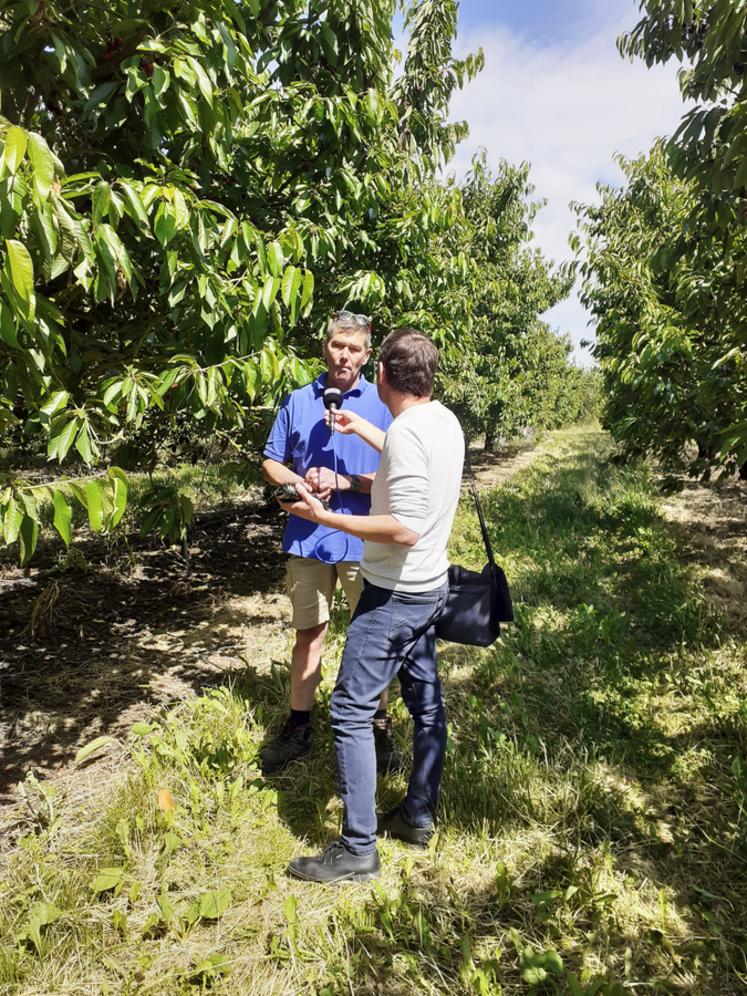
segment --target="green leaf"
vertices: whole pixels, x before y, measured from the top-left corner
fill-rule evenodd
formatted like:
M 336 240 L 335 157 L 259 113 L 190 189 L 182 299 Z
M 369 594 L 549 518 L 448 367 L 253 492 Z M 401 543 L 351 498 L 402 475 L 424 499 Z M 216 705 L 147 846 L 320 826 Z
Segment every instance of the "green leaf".
M 38 410 L 50 417 L 56 414 L 67 405 L 70 395 L 66 390 L 57 390 L 51 394 L 45 402 Z
M 277 294 L 280 284 L 280 278 L 269 276 L 266 279 L 261 292 L 261 302 L 266 312 L 269 312 L 272 304 Z
M 35 905 L 30 914 L 28 923 L 19 933 L 16 939 L 20 942 L 29 940 L 35 945 L 36 951 L 40 953 L 42 928 L 55 922 L 63 916 L 63 912 L 52 903 L 40 902 Z
M 40 198 L 46 199 L 49 195 L 54 178 L 54 158 L 45 140 L 39 135 L 32 132 L 28 136 L 28 147 L 29 155 L 33 168 L 33 182 L 36 192 Z
M 153 89 L 156 97 L 160 97 L 168 88 L 170 84 L 170 73 L 157 64 L 153 66 L 152 83 Z
M 157 903 L 161 912 L 161 918 L 165 924 L 169 924 L 174 919 L 175 909 L 173 905 L 165 894 L 162 894 L 157 897 Z
M 100 224 L 97 229 L 96 234 L 96 239 L 97 245 L 105 244 L 115 263 L 121 270 L 128 282 L 131 282 L 133 274 L 131 261 L 128 253 L 124 245 L 114 229 L 108 224 Z
M 123 196 L 125 205 L 125 209 L 129 217 L 139 225 L 143 230 L 147 231 L 149 227 L 148 217 L 144 205 L 138 192 L 130 181 L 125 179 L 120 178 L 117 182 Z
M 85 486 L 86 501 L 91 528 L 96 532 L 100 531 L 103 526 L 103 506 L 101 494 L 101 485 L 95 481 L 88 481 Z
M 76 753 L 75 760 L 76 764 L 83 762 L 106 745 L 116 742 L 114 738 L 110 736 L 100 736 L 83 747 Z
M 7 259 L 9 264 L 12 283 L 17 294 L 25 303 L 30 304 L 33 298 L 34 290 L 34 274 L 32 261 L 29 253 L 24 244 L 17 240 L 10 239 L 6 240 Z
M 28 134 L 24 129 L 16 126 L 12 126 L 7 129 L 5 136 L 5 148 L 3 156 L 4 163 L 10 173 L 14 174 L 23 159 L 26 152 L 28 140 Z
M 193 969 L 185 973 L 190 982 L 195 984 L 212 979 L 216 975 L 227 974 L 230 970 L 231 964 L 226 956 L 216 952 L 203 959 L 196 964 Z
M 17 331 L 12 312 L 10 308 L 0 302 L 0 339 L 8 346 L 15 349 L 22 348 L 17 337 Z
M 96 185 L 93 193 L 92 202 L 92 215 L 95 223 L 99 224 L 107 214 L 111 199 L 111 190 L 108 183 L 102 181 Z
M 183 193 L 180 189 L 176 188 L 173 193 L 173 205 L 177 230 L 181 230 L 188 227 L 190 219 L 190 212 Z
M 262 380 L 266 385 L 272 383 L 275 378 L 276 368 L 276 362 L 272 353 L 265 348 L 260 355 L 259 362 L 259 371 Z
M 58 487 L 53 492 L 54 517 L 53 522 L 55 528 L 67 546 L 71 543 L 71 536 L 72 511 L 66 497 Z
M 154 225 L 154 230 L 156 237 L 162 246 L 165 247 L 175 235 L 177 228 L 176 220 L 173 213 L 168 205 L 161 203 L 157 210 Z
M 291 302 L 296 296 L 300 287 L 302 279 L 300 271 L 294 266 L 289 266 L 286 269 L 282 279 L 281 288 L 281 294 L 283 302 L 286 307 L 290 307 Z
M 106 389 L 102 399 L 105 406 L 109 407 L 112 402 L 121 395 L 124 381 L 120 379 L 115 379 Z
M 230 905 L 232 898 L 231 892 L 225 888 L 204 893 L 199 899 L 199 915 L 204 919 L 218 919 L 224 914 Z
M 17 501 L 11 498 L 5 512 L 3 524 L 4 534 L 4 540 L 7 545 L 14 543 L 19 536 L 20 530 L 24 517 L 24 511 Z
M 48 455 L 52 458 L 56 456 L 59 462 L 62 463 L 66 456 L 72 444 L 78 429 L 79 421 L 74 418 L 59 428 L 62 420 L 56 420 L 53 424 L 53 430 L 48 445 Z
M 92 881 L 90 888 L 93 892 L 97 894 L 113 890 L 122 883 L 124 876 L 124 868 L 120 866 L 103 867 Z
M 171 855 L 182 843 L 181 839 L 172 831 L 167 831 L 164 836 L 163 843 L 163 854 L 167 857 Z
M 39 532 L 39 523 L 27 515 L 23 519 L 21 526 L 19 535 L 20 553 L 20 562 L 21 566 L 25 566 L 31 558 L 36 548 Z
M 306 270 L 304 274 L 302 291 L 301 296 L 301 313 L 305 315 L 310 307 L 312 300 L 314 288 L 314 275 L 312 271 Z
M 189 63 L 196 75 L 198 86 L 203 97 L 209 106 L 213 107 L 213 88 L 209 78 L 203 66 L 197 59 L 189 58 Z
M 165 53 L 166 51 L 164 44 L 155 38 L 146 38 L 138 44 L 138 51 L 148 52 Z
M 327 22 L 325 21 L 320 24 L 321 38 L 326 57 L 332 65 L 336 65 L 338 60 L 338 44 L 336 36 Z
M 278 277 L 282 274 L 285 261 L 283 250 L 279 242 L 275 241 L 268 247 L 267 256 L 270 272 L 274 277 Z
M 287 923 L 291 925 L 297 923 L 297 901 L 296 897 L 292 895 L 288 895 L 285 900 L 284 905 L 284 915 Z
M 84 423 L 80 429 L 75 442 L 75 447 L 78 452 L 88 467 L 93 463 L 93 455 L 91 441 L 88 426 Z
M 50 201 L 47 199 L 38 204 L 35 211 L 30 220 L 31 225 L 38 239 L 43 256 L 50 264 L 50 268 L 54 273 L 50 272 L 50 279 L 53 279 L 67 268 L 66 266 L 60 270 L 54 270 L 55 260 L 58 267 L 64 262 L 57 254 L 59 240 L 57 231 L 54 222 L 54 217 Z
M 543 952 L 535 952 L 531 947 L 527 947 L 521 953 L 520 957 L 521 977 L 528 985 L 540 985 L 550 977 L 560 977 L 563 973 L 563 962 L 558 952 L 553 949 Z
M 20 497 L 27 515 L 34 521 L 38 523 L 40 520 L 37 503 L 33 494 L 30 490 L 20 491 Z M 42 495 L 45 493 L 43 490 Z
M 110 468 L 109 473 L 112 480 L 112 511 L 108 523 L 108 528 L 112 529 L 119 523 L 126 508 L 127 502 L 127 485 L 123 475 L 118 476 Z

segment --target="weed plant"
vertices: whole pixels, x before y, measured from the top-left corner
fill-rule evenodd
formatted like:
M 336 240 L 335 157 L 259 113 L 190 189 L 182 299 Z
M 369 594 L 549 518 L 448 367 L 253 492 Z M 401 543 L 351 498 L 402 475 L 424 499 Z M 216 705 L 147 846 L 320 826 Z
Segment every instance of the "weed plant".
M 605 434 L 578 430 L 553 434 L 529 469 L 485 497 L 492 536 L 514 588 L 518 619 L 488 651 L 444 645 L 441 656 L 450 727 L 439 833 L 425 853 L 388 840 L 381 844 L 383 875 L 377 883 L 328 889 L 290 880 L 284 873 L 290 857 L 321 847 L 338 832 L 340 815 L 327 706 L 344 633 L 344 614 L 336 613 L 316 719 L 319 748 L 313 759 L 271 782 L 260 777 L 256 755 L 264 737 L 280 723 L 289 697 L 287 664 L 257 674 L 250 661 L 229 683 L 135 727 L 117 780 L 81 812 L 39 783 L 38 827 L 19 842 L 0 886 L 0 992 L 21 994 L 83 993 L 368 994 L 557 994 L 617 996 L 629 991 L 734 996 L 747 988 L 747 833 L 747 717 L 743 634 L 731 633 L 701 598 L 697 563 L 684 563 L 659 511 L 657 488 L 647 465 L 613 467 Z M 478 568 L 485 559 L 474 513 L 467 495 L 455 527 L 452 559 Z M 381 808 L 400 798 L 404 775 L 379 782 Z M 402 701 L 394 697 L 395 726 L 406 750 L 411 729 Z

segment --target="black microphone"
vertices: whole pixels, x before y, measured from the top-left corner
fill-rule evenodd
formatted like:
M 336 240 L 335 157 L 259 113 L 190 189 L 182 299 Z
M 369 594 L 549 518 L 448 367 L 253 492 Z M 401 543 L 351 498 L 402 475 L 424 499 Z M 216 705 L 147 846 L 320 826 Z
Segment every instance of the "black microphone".
M 328 387 L 324 389 L 323 398 L 323 403 L 326 409 L 333 413 L 341 407 L 343 399 L 343 394 L 340 389 L 333 387 Z M 331 432 L 335 432 L 334 422 L 333 418 L 330 425 Z

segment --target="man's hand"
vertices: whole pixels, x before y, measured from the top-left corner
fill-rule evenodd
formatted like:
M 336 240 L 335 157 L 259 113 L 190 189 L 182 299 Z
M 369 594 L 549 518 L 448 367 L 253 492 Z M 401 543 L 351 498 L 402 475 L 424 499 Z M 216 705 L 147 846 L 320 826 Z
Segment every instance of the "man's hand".
M 343 435 L 356 435 L 380 453 L 383 448 L 386 433 L 357 413 L 348 409 L 341 410 L 329 410 L 325 412 L 325 420 L 328 426 Z
M 297 488 L 299 495 L 299 501 L 294 503 L 283 503 L 284 510 L 289 513 L 310 521 L 317 522 L 321 522 L 326 511 L 320 500 L 306 488 L 303 484 L 299 484 Z
M 371 426 L 369 422 L 356 412 L 347 409 L 325 410 L 325 421 L 330 428 L 334 427 L 334 431 L 344 435 L 348 435 L 355 434 L 360 435 L 365 426 Z
M 320 500 L 324 501 L 328 499 L 335 488 L 335 474 L 331 469 L 324 467 L 319 467 L 315 468 L 310 468 L 305 475 L 304 481 L 307 486 Z M 348 482 L 342 478 L 339 478 L 343 489 Z

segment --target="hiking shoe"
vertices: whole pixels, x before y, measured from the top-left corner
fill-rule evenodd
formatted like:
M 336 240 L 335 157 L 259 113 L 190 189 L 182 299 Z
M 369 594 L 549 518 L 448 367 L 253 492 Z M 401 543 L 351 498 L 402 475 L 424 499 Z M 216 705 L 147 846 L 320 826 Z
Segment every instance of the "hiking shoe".
M 265 776 L 277 774 L 294 761 L 303 758 L 311 752 L 312 746 L 310 725 L 296 725 L 289 719 L 276 739 L 267 744 L 260 752 L 261 770 Z
M 382 719 L 373 719 L 373 725 L 374 741 L 375 745 L 377 773 L 384 774 L 400 770 L 402 766 L 402 758 L 395 744 L 391 718 L 387 716 Z
M 331 843 L 320 855 L 293 859 L 288 866 L 288 873 L 295 877 L 309 881 L 325 884 L 333 884 L 345 881 L 366 881 L 379 876 L 380 862 L 377 850 L 365 855 L 357 855 L 348 850 L 340 840 Z
M 377 836 L 387 836 L 401 840 L 419 848 L 426 848 L 435 831 L 435 826 L 432 824 L 426 827 L 417 827 L 407 821 L 401 810 L 401 805 L 379 817 L 377 827 Z

